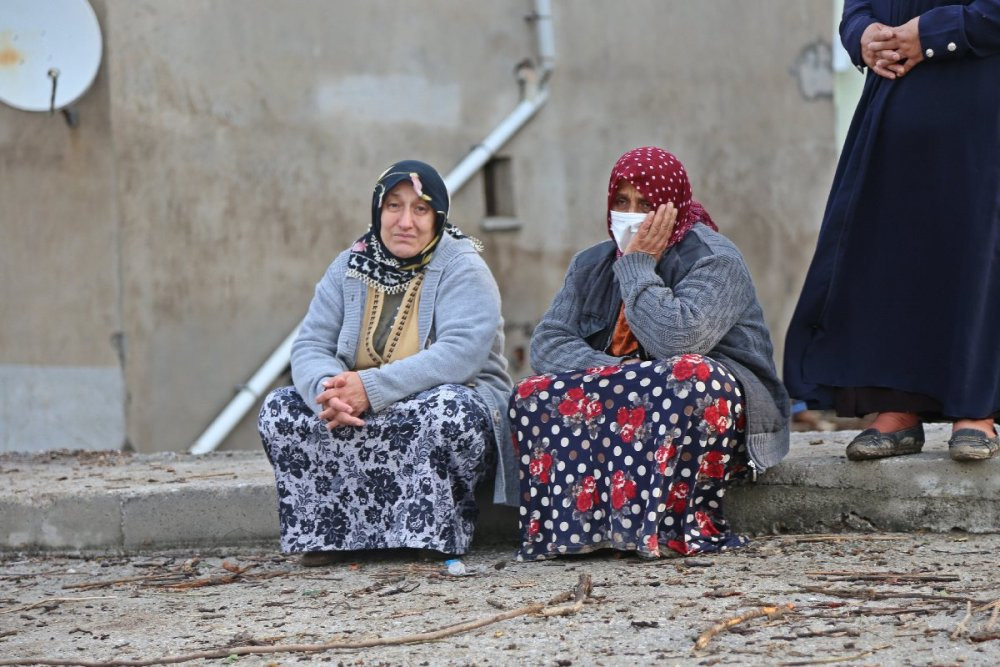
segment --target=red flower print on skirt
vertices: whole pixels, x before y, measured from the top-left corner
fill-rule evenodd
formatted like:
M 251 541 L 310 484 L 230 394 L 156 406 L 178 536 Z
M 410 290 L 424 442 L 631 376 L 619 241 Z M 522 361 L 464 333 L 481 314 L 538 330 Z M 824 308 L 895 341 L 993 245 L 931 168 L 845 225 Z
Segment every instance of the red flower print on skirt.
M 550 473 L 554 460 L 554 456 L 539 445 L 533 450 L 531 459 L 528 466 L 529 473 L 533 481 L 543 484 L 548 484 L 550 480 Z
M 636 494 L 636 483 L 620 469 L 613 473 L 611 480 L 611 494 L 610 499 L 613 510 L 620 511 L 628 501 L 634 498 Z
M 518 390 L 509 399 L 510 425 L 522 447 L 519 459 L 521 509 L 519 513 L 520 560 L 537 560 L 607 548 L 631 551 L 644 558 L 723 551 L 745 545 L 746 539 L 732 532 L 721 510 L 727 486 L 746 459 L 745 435 L 734 428 L 745 407 L 739 382 L 724 364 L 703 355 L 688 354 L 624 365 L 570 370 L 541 376 L 519 392 L 537 397 L 537 409 L 517 407 Z
M 703 458 L 699 467 L 698 474 L 699 481 L 706 478 L 721 479 L 725 478 L 726 469 L 724 461 L 725 455 L 719 451 L 709 451 Z
M 572 429 L 573 435 L 578 435 L 586 429 L 591 438 L 596 437 L 599 430 L 599 426 L 604 423 L 603 406 L 597 393 L 588 394 L 582 387 L 572 387 L 560 397 L 554 397 L 549 406 L 550 411 L 553 417 L 560 417 L 564 425 Z
M 709 435 L 722 435 L 727 432 L 732 422 L 730 414 L 730 406 L 728 400 L 720 398 L 714 401 L 710 398 L 698 402 L 702 420 L 698 428 Z
M 645 544 L 646 549 L 650 552 L 650 555 L 658 557 L 660 556 L 659 548 L 658 535 L 653 534 L 646 537 Z
M 675 392 L 685 391 L 690 392 L 693 386 L 693 380 L 704 382 L 711 376 L 712 368 L 707 358 L 697 354 L 685 354 L 664 369 L 667 373 L 667 385 Z
M 719 535 L 720 531 L 716 527 L 706 512 L 702 511 L 697 511 L 694 516 L 702 536 L 710 536 Z
M 678 453 L 677 447 L 673 443 L 672 438 L 668 437 L 660 447 L 655 451 L 654 458 L 657 464 L 657 469 L 660 475 L 668 475 L 667 469 L 671 467 L 671 463 Z
M 687 505 L 687 497 L 689 493 L 689 485 L 685 482 L 677 482 L 672 484 L 668 492 L 666 503 L 667 509 L 679 514 L 683 513 Z
M 567 391 L 564 398 L 560 403 L 558 407 L 559 413 L 564 416 L 573 416 L 583 412 L 586 396 L 582 387 L 574 387 Z
M 694 365 L 682 358 L 673 365 L 671 372 L 672 377 L 679 382 L 683 382 L 691 378 L 694 373 Z
M 548 389 L 551 382 L 550 378 L 546 376 L 536 376 L 527 378 L 520 383 L 517 390 L 518 397 L 523 399 L 536 392 Z
M 525 408 L 533 411 L 537 408 L 538 394 L 549 389 L 552 381 L 552 377 L 548 375 L 539 375 L 526 378 L 519 383 L 514 393 L 514 402 L 517 407 L 521 408 Z
M 646 410 L 642 405 L 631 409 L 624 407 L 619 408 L 616 417 L 616 423 L 611 425 L 611 431 L 617 433 L 623 442 L 630 443 L 634 440 L 642 440 L 646 434 L 647 429 L 644 424 Z
M 746 427 L 746 418 L 745 413 L 741 412 L 736 418 L 735 425 L 737 432 L 744 432 Z
M 621 369 L 621 366 L 617 365 L 610 365 L 606 366 L 600 366 L 587 368 L 585 371 L 584 382 L 589 381 L 599 377 L 606 377 L 612 375 Z
M 673 550 L 683 555 L 688 555 L 692 553 L 692 549 L 690 548 L 688 544 L 681 540 L 676 539 L 672 539 L 668 541 L 668 547 Z
M 579 484 L 573 486 L 570 491 L 573 498 L 576 511 L 574 514 L 574 518 L 590 513 L 599 501 L 596 479 L 592 476 L 588 475 L 581 480 Z

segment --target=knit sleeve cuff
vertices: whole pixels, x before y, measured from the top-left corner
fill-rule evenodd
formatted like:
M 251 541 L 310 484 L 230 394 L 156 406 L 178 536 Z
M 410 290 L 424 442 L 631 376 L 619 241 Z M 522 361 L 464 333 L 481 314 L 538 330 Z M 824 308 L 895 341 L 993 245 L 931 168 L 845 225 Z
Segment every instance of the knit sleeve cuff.
M 371 411 L 377 413 L 384 409 L 388 405 L 383 396 L 377 380 L 377 368 L 362 370 L 358 372 L 367 395 Z
M 656 260 L 652 255 L 642 252 L 634 252 L 620 256 L 613 266 L 613 270 L 621 286 L 623 295 L 636 286 L 662 282 L 656 272 Z

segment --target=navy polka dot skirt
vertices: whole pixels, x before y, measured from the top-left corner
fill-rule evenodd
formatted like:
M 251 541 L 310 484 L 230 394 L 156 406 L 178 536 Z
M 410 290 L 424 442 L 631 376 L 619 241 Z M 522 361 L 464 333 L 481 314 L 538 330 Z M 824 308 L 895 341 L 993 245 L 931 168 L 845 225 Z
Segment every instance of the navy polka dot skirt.
M 731 533 L 721 510 L 727 483 L 746 473 L 744 401 L 739 383 L 727 368 L 707 356 L 688 354 L 667 359 L 529 377 L 518 383 L 509 404 L 513 438 L 520 458 L 520 560 L 532 560 L 605 548 L 633 551 L 644 557 L 659 557 L 665 547 L 682 554 L 715 552 L 746 545 L 746 538 Z

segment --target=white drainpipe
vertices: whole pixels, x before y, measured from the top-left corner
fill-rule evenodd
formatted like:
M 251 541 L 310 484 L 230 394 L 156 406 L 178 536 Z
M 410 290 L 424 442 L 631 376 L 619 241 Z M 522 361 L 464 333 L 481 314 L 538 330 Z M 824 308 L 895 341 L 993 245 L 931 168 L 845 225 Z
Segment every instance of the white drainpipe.
M 538 60 L 538 88 L 531 97 L 521 102 L 477 145 L 465 157 L 444 179 L 448 191 L 453 195 L 465 185 L 469 180 L 549 99 L 548 80 L 554 68 L 555 52 L 550 0 L 534 0 L 534 13 L 528 18 L 535 22 Z M 192 454 L 205 454 L 214 451 L 289 365 L 291 347 L 298 334 L 299 324 L 292 331 L 246 383 L 238 388 L 238 393 L 188 450 Z

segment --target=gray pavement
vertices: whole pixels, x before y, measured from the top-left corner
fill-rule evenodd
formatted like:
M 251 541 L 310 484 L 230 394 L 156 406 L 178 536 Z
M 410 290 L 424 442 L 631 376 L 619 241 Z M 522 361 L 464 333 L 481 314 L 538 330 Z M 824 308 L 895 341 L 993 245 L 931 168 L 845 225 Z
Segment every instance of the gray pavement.
M 1000 663 L 1000 579 L 995 564 L 1000 534 L 845 534 L 760 536 L 748 548 L 717 556 L 642 561 L 627 555 L 599 554 L 534 563 L 512 563 L 510 548 L 479 546 L 464 558 L 470 576 L 447 577 L 440 562 L 418 562 L 408 553 L 390 553 L 325 568 L 304 568 L 272 549 L 232 548 L 209 554 L 192 549 L 127 556 L 0 555 L 0 664 L 163 664 L 170 655 L 183 664 L 259 666 L 327 663 L 338 665 L 672 665 L 931 665 L 994 666 Z M 582 573 L 592 578 L 592 593 L 574 614 L 547 617 L 528 607 L 573 590 Z M 460 623 L 495 621 L 442 638 L 399 645 L 384 644 Z M 726 631 L 695 643 L 717 624 L 741 619 Z M 340 648 L 307 653 L 302 649 L 336 642 Z
M 271 470 L 262 452 L 228 452 L 199 457 L 172 454 L 130 455 L 116 452 L 54 453 L 44 454 L 0 454 L 0 551 L 98 552 L 127 554 L 176 547 L 211 548 L 276 544 L 278 530 Z M 946 455 L 946 426 L 930 426 L 924 453 L 857 464 L 846 461 L 842 452 L 855 431 L 794 433 L 790 456 L 782 463 L 760 476 L 757 482 L 733 488 L 727 498 L 726 513 L 738 530 L 749 534 L 865 531 L 1000 532 L 1000 459 L 974 464 L 952 462 Z M 483 512 L 477 533 L 477 544 L 513 544 L 517 519 L 514 509 L 491 505 L 484 489 Z

